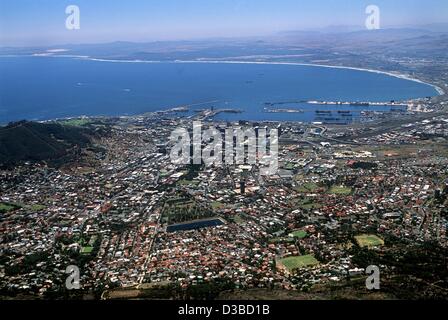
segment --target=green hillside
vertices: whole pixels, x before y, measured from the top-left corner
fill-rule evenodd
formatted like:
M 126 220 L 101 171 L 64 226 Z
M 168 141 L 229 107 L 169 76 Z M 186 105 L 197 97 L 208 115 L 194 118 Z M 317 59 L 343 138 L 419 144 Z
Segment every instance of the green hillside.
M 89 145 L 93 131 L 90 129 L 63 125 L 56 123 L 41 123 L 25 121 L 11 123 L 4 127 L 0 127 L 0 165 L 13 165 L 21 161 L 29 161 L 56 160 L 66 156 L 78 149 Z

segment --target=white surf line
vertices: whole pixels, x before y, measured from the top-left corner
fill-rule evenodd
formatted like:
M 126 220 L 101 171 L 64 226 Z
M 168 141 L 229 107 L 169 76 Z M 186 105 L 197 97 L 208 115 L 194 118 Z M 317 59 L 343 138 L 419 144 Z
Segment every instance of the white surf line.
M 230 64 L 255 64 L 278 65 L 289 65 L 308 66 L 329 68 L 353 70 L 362 71 L 386 75 L 401 79 L 412 81 L 431 86 L 441 95 L 445 93 L 443 89 L 436 85 L 402 74 L 372 69 L 354 67 L 346 66 L 336 66 L 320 64 L 305 63 L 293 62 L 279 62 L 245 61 L 221 60 L 175 60 L 174 63 L 213 63 L 217 64 L 221 63 Z
M 122 63 L 161 63 L 165 61 L 151 60 L 138 60 L 140 59 L 132 60 L 126 60 L 112 59 L 94 58 L 87 56 L 79 56 L 79 59 L 93 61 L 103 62 Z M 166 62 L 171 62 L 169 61 L 168 61 Z
M 254 64 L 277 65 L 291 65 L 306 66 L 319 67 L 340 69 L 344 69 L 368 72 L 379 74 L 383 74 L 397 78 L 412 81 L 431 86 L 436 90 L 439 95 L 445 94 L 444 90 L 440 87 L 436 85 L 402 74 L 372 69 L 354 67 L 346 66 L 335 66 L 329 65 L 308 63 L 290 62 L 280 62 L 258 61 L 249 61 L 227 60 L 173 60 L 169 61 L 145 60 L 127 60 L 105 59 L 86 57 L 82 57 L 83 59 L 95 61 L 107 62 L 130 63 L 199 63 L 222 64 Z

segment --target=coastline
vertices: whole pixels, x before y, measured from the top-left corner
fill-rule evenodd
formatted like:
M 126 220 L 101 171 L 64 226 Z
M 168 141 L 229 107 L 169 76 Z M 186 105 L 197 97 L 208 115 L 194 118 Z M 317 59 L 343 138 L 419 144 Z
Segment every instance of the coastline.
M 130 60 L 110 59 L 98 58 L 82 55 L 74 55 L 62 54 L 46 53 L 40 54 L 37 53 L 29 55 L 0 55 L 0 57 L 18 57 L 23 56 L 42 57 L 69 58 L 83 60 L 102 62 L 121 63 L 146 63 L 150 64 L 163 63 L 198 63 L 221 64 L 249 64 L 272 65 L 291 65 L 302 66 L 319 67 L 351 70 L 382 74 L 400 79 L 411 81 L 431 86 L 435 89 L 439 96 L 447 93 L 442 88 L 435 84 L 424 81 L 417 78 L 414 78 L 406 74 L 390 71 L 384 71 L 375 69 L 336 65 L 331 65 L 312 63 L 292 62 L 258 61 L 223 60 L 200 60 L 208 58 L 199 58 L 196 60 L 170 60 L 166 61 L 158 60 L 142 60 L 138 59 Z
M 255 61 L 219 60 L 175 60 L 174 63 L 213 63 L 220 64 L 218 63 L 232 64 L 255 64 L 278 65 L 289 65 L 306 66 L 319 67 L 339 69 L 343 69 L 361 71 L 379 74 L 382 74 L 401 79 L 406 80 L 412 81 L 423 84 L 431 86 L 437 91 L 439 95 L 444 95 L 445 93 L 443 89 L 436 85 L 431 83 L 426 82 L 416 78 L 411 77 L 407 75 L 394 72 L 378 70 L 374 69 L 362 68 L 346 66 L 329 65 L 308 63 L 292 62 L 283 62 Z
M 382 74 L 401 79 L 415 82 L 431 86 L 437 91 L 438 95 L 444 95 L 445 91 L 440 87 L 434 84 L 420 80 L 420 79 L 412 77 L 408 75 L 396 72 L 379 70 L 375 69 L 354 67 L 346 66 L 318 64 L 312 63 L 290 62 L 260 61 L 251 61 L 229 60 L 200 60 L 206 58 L 199 58 L 196 60 L 173 60 L 169 61 L 151 60 L 129 60 L 107 59 L 97 58 L 86 56 L 70 56 L 72 57 L 86 60 L 102 62 L 125 63 L 199 63 L 222 64 L 249 64 L 272 65 L 289 65 L 304 66 L 319 67 L 351 70 Z M 52 55 L 55 57 L 58 55 Z
M 169 60 L 165 61 L 161 60 L 137 60 L 103 59 L 84 55 L 50 54 L 43 55 L 39 54 L 15 55 L 0 55 L 0 58 L 5 57 L 32 57 L 63 58 L 77 60 L 81 60 L 116 63 L 135 63 L 158 64 L 191 64 L 195 63 L 222 64 L 246 64 L 269 65 L 282 65 L 320 67 L 326 68 L 343 69 L 382 74 L 400 79 L 411 81 L 430 86 L 434 88 L 438 95 L 438 96 L 446 94 L 444 90 L 437 85 L 423 81 L 419 79 L 410 77 L 409 75 L 392 72 L 373 69 L 346 66 L 318 64 L 297 62 L 286 62 L 264 61 L 249 61 L 227 60 L 200 60 L 205 58 L 198 58 L 198 60 Z M 78 118 L 79 116 L 71 116 L 58 118 L 38 119 L 30 119 L 30 121 L 36 121 L 40 122 Z M 123 114 L 117 116 L 121 117 L 136 116 L 136 115 Z M 1 122 L 0 126 L 6 125 L 9 121 L 7 122 Z M 108 116 L 106 115 L 97 115 L 96 117 Z M 164 108 L 158 111 L 166 111 Z M 84 117 L 87 115 L 81 115 L 80 117 Z M 410 99 L 415 100 L 420 98 Z

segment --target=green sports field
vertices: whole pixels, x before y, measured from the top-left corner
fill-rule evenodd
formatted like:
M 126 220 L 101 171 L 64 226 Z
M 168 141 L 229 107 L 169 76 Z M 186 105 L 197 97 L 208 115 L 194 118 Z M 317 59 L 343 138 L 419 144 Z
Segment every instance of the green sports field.
M 330 188 L 329 193 L 339 195 L 350 195 L 352 191 L 352 189 L 348 187 L 342 186 L 337 186 L 335 185 Z
M 298 192 L 305 193 L 310 193 L 314 192 L 319 189 L 319 187 L 316 183 L 310 182 L 306 182 L 308 183 L 305 183 L 296 188 L 297 193 Z
M 93 247 L 89 246 L 85 246 L 87 247 L 82 247 L 81 252 L 83 254 L 89 254 L 93 251 Z
M 294 237 L 301 239 L 306 237 L 307 236 L 307 232 L 303 230 L 297 230 L 290 233 L 290 235 L 292 235 Z
M 364 234 L 362 235 L 355 236 L 355 238 L 357 242 L 360 247 L 366 247 L 370 248 L 371 247 L 380 246 L 384 245 L 384 241 L 376 235 Z
M 319 264 L 318 260 L 312 255 L 304 255 L 302 256 L 292 256 L 281 259 L 278 262 L 285 266 L 290 272 L 294 270 L 295 269 L 307 267 L 312 266 Z

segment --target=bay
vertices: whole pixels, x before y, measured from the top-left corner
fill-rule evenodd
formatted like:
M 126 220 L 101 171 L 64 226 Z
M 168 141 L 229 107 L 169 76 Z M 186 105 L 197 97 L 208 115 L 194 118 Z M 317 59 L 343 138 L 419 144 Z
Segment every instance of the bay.
M 110 116 L 131 115 L 189 105 L 191 111 L 211 107 L 243 110 L 243 113 L 221 113 L 215 117 L 222 120 L 286 120 L 313 121 L 316 109 L 350 110 L 356 112 L 363 110 L 388 110 L 391 106 L 332 106 L 312 105 L 296 102 L 305 100 L 334 101 L 366 101 L 379 102 L 433 96 L 437 95 L 435 88 L 429 85 L 383 74 L 350 69 L 332 68 L 313 66 L 274 64 L 159 62 L 150 63 L 99 61 L 66 57 L 47 57 L 21 56 L 21 57 L 0 57 L 0 123 L 25 119 L 30 120 L 44 120 L 64 117 L 106 115 Z M 304 113 L 266 112 L 266 102 L 272 102 L 276 108 L 302 109 Z

